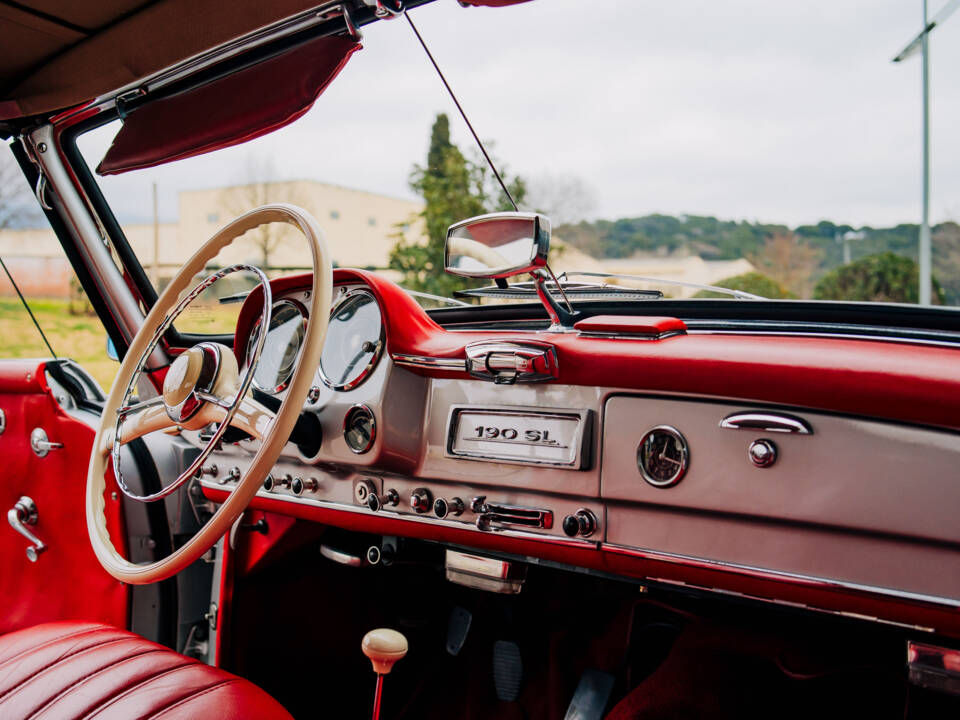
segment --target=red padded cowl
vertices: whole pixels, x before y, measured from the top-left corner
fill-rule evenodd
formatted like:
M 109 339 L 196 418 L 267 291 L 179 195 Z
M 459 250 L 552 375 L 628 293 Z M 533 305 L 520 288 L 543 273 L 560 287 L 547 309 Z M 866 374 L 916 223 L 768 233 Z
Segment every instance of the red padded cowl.
M 40 625 L 0 636 L 0 717 L 39 720 L 145 720 L 152 717 L 161 720 L 244 720 L 249 719 L 292 720 L 290 715 L 271 697 L 250 682 L 185 656 L 126 631 L 96 623 L 57 622 Z

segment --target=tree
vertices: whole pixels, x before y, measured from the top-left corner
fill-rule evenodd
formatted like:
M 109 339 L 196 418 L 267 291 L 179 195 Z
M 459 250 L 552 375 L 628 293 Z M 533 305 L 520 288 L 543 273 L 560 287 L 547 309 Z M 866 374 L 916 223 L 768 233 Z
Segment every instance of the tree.
M 758 252 L 749 258 L 757 269 L 774 280 L 796 296 L 809 298 L 813 287 L 814 275 L 820 264 L 822 253 L 819 249 L 808 244 L 805 240 L 790 232 L 778 232 L 769 236 Z
M 402 283 L 410 289 L 446 296 L 468 284 L 463 279 L 446 274 L 444 270 L 444 247 L 447 229 L 455 222 L 488 212 L 514 209 L 487 166 L 477 158 L 467 158 L 449 138 L 449 120 L 445 114 L 438 114 L 432 127 L 426 166 L 415 165 L 410 175 L 409 186 L 424 199 L 424 210 L 419 214 L 427 239 L 407 237 L 404 230 L 398 230 L 396 244 L 390 253 L 389 268 L 401 271 Z M 505 168 L 500 166 L 501 174 L 516 202 L 521 204 L 526 192 L 525 183 L 518 177 L 508 180 Z
M 782 299 L 795 297 L 778 282 L 767 276 L 757 272 L 749 272 L 721 280 L 713 284 L 720 287 L 747 292 L 768 299 Z M 699 291 L 693 296 L 697 298 L 722 298 L 730 296 L 710 291 Z
M 262 205 L 278 202 L 285 202 L 303 206 L 306 200 L 296 191 L 293 183 L 276 181 L 276 168 L 271 158 L 251 154 L 246 161 L 245 175 L 248 181 L 244 184 L 225 188 L 221 193 L 219 202 L 231 216 L 238 216 Z M 270 266 L 272 253 L 287 239 L 293 236 L 290 228 L 284 223 L 267 223 L 247 232 L 246 236 L 259 252 L 258 266 L 266 272 Z
M 40 213 L 30 188 L 25 179 L 11 152 L 5 148 L 0 151 L 0 229 L 29 226 L 37 222 L 40 218 Z
M 918 286 L 919 276 L 917 263 L 911 259 L 888 252 L 868 256 L 830 271 L 818 282 L 814 291 L 814 299 L 883 302 L 917 303 L 919 294 Z M 943 291 L 935 278 L 932 285 L 937 303 L 943 304 Z

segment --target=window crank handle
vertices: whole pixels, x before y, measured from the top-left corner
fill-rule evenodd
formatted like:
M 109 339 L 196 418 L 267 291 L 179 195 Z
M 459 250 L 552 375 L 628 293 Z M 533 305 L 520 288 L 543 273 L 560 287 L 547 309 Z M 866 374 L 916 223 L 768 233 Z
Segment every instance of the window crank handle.
M 27 525 L 36 525 L 38 516 L 36 505 L 30 497 L 23 495 L 7 513 L 7 518 L 11 527 L 30 541 L 31 545 L 26 550 L 27 559 L 35 563 L 40 555 L 49 548 L 27 528 Z

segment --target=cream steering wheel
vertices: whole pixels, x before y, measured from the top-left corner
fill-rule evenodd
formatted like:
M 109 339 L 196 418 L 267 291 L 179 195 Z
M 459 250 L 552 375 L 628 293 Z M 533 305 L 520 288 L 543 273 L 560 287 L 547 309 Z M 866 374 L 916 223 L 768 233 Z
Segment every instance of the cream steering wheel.
M 289 204 L 271 204 L 252 210 L 223 228 L 191 257 L 159 297 L 127 351 L 105 405 L 88 468 L 86 499 L 86 518 L 89 537 L 98 561 L 111 576 L 130 584 L 145 584 L 169 578 L 198 559 L 222 537 L 242 514 L 279 457 L 305 403 L 323 348 L 332 300 L 332 262 L 316 220 L 305 211 Z M 202 343 L 181 354 L 167 370 L 161 396 L 131 405 L 126 402 L 158 340 L 193 297 L 228 273 L 239 269 L 250 270 L 266 279 L 258 269 L 240 264 L 213 274 L 192 289 L 182 300 L 178 300 L 191 282 L 222 249 L 249 230 L 273 222 L 285 222 L 299 229 L 308 241 L 312 257 L 313 281 L 309 298 L 308 321 L 300 354 L 284 399 L 276 414 L 246 395 L 269 324 L 270 287 L 264 282 L 265 321 L 243 377 L 239 377 L 237 361 L 231 349 L 215 343 Z M 191 477 L 230 424 L 262 441 L 259 450 L 225 502 L 188 542 L 164 558 L 151 563 L 135 564 L 121 556 L 110 539 L 104 511 L 108 458 L 119 459 L 119 446 L 147 433 L 173 427 L 195 430 L 214 422 L 218 430 L 195 461 L 175 481 L 156 494 L 143 497 L 131 493 L 117 468 L 117 483 L 128 496 L 141 501 L 159 500 Z

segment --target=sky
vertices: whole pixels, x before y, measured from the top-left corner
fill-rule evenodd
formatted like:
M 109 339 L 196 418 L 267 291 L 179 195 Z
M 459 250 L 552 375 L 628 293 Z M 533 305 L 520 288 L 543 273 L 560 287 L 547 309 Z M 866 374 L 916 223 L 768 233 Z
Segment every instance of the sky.
M 462 8 L 453 0 L 440 0 L 411 14 L 478 131 L 509 170 L 535 183 L 574 181 L 584 188 L 589 217 L 610 219 L 655 213 L 690 214 L 797 225 L 828 219 L 860 227 L 919 222 L 921 182 L 921 67 L 919 54 L 899 65 L 890 60 L 921 28 L 921 0 L 670 0 L 539 0 L 507 8 Z M 175 219 L 177 191 L 248 181 L 251 156 L 272 159 L 276 179 L 310 179 L 411 199 L 408 178 L 413 164 L 424 162 L 432 120 L 438 111 L 450 114 L 453 138 L 463 149 L 473 146 L 468 133 L 406 22 L 399 18 L 364 27 L 364 45 L 306 116 L 284 129 L 246 145 L 154 169 L 103 179 L 104 190 L 123 221 L 149 221 L 151 183 L 158 182 L 162 219 Z M 960 218 L 960 11 L 931 34 L 932 221 Z M 105 128 L 80 142 L 92 165 L 98 161 L 114 131 Z M 931 16 L 948 0 L 930 0 Z

